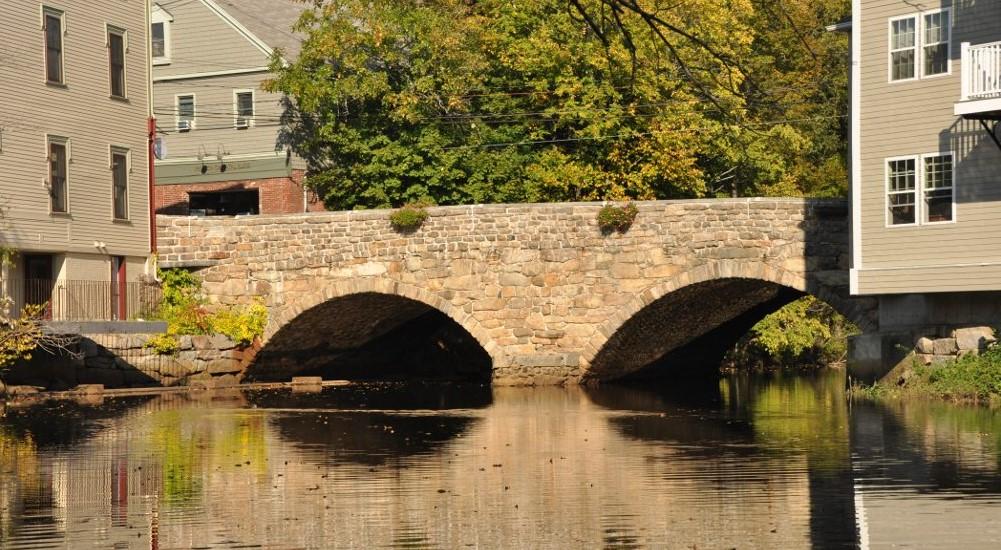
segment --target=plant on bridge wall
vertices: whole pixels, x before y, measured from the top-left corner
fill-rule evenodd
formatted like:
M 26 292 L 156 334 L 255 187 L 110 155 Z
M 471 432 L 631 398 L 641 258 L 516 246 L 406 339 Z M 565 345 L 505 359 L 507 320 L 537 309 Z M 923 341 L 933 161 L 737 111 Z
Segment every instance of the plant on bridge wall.
M 195 275 L 183 269 L 168 269 L 159 271 L 159 277 L 162 282 L 162 298 L 157 317 L 167 323 L 167 332 L 149 339 L 144 346 L 160 355 L 175 354 L 180 349 L 179 337 L 186 335 L 222 334 L 242 346 L 248 345 L 263 335 L 268 316 L 267 308 L 260 302 L 240 307 L 209 307 L 200 293 L 201 283 Z
M 633 203 L 628 203 L 622 207 L 609 204 L 602 207 L 597 214 L 597 222 L 600 229 L 606 234 L 614 231 L 623 232 L 627 231 L 634 222 L 638 213 L 638 209 Z
M 250 345 L 255 339 L 263 336 L 268 318 L 268 310 L 262 302 L 258 301 L 250 305 L 236 308 L 222 309 L 210 316 L 209 320 L 213 333 L 225 335 L 234 342 L 242 346 Z
M 389 217 L 392 227 L 399 232 L 407 233 L 415 231 L 423 225 L 429 217 L 425 203 L 410 203 L 392 212 Z

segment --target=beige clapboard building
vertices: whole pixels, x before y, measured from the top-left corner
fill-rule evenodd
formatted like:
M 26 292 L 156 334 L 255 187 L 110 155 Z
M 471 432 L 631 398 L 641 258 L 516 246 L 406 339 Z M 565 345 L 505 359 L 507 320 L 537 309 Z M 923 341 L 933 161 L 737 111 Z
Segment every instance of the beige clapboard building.
M 129 285 L 145 273 L 151 248 L 149 194 L 149 67 L 147 42 L 148 8 L 146 0 L 0 0 L 0 94 L 3 98 L 0 114 L 0 247 L 16 253 L 13 264 L 3 267 L 3 290 L 18 302 L 48 303 L 52 319 L 76 317 L 111 319 L 136 315 L 128 301 Z
M 854 292 L 861 294 L 939 293 L 1001 290 L 1001 248 L 995 245 L 1001 234 L 1001 145 L 997 141 L 996 123 L 1001 117 L 1001 0 L 912 2 L 903 0 L 856 0 L 852 22 L 853 50 L 853 177 L 854 253 L 852 275 Z
M 1001 141 L 997 127 L 1001 116 L 1001 0 L 912 2 L 907 0 L 854 0 L 852 18 L 829 29 L 851 32 L 851 162 L 852 246 L 850 279 L 853 294 L 879 297 L 879 333 L 856 338 L 850 361 L 882 363 L 884 369 L 898 361 L 898 350 L 913 348 L 924 357 L 953 353 L 960 329 L 985 335 L 1001 321 L 1001 201 Z

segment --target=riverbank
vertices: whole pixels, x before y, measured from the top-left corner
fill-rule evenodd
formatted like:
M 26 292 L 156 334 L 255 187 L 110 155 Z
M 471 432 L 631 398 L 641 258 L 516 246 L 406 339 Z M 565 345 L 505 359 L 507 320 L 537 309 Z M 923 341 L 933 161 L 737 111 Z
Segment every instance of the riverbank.
M 853 384 L 848 392 L 852 398 L 876 401 L 917 398 L 924 399 L 935 399 L 959 403 L 971 403 L 995 406 L 1001 404 L 1001 347 L 993 347 L 979 355 L 969 354 L 955 359 L 924 365 L 916 361 L 899 366 L 881 381 L 871 385 Z

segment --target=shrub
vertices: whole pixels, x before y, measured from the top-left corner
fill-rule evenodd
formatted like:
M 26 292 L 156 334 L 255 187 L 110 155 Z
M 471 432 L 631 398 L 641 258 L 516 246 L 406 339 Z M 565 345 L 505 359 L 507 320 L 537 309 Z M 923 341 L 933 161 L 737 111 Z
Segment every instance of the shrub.
M 177 352 L 180 347 L 180 344 L 177 335 L 166 333 L 157 335 L 149 339 L 144 345 L 145 348 L 153 350 L 157 355 L 171 355 Z
M 628 203 L 624 206 L 606 205 L 599 210 L 597 217 L 598 226 L 603 232 L 608 233 L 613 231 L 624 232 L 628 230 L 634 222 L 639 210 L 633 203 Z
M 223 334 L 240 345 L 246 346 L 253 342 L 255 338 L 263 336 L 268 317 L 267 308 L 260 302 L 245 307 L 236 309 L 221 309 L 209 318 L 212 333 Z
M 422 226 L 429 216 L 423 203 L 410 203 L 392 212 L 389 219 L 392 226 L 395 230 L 402 232 L 411 232 L 415 231 Z

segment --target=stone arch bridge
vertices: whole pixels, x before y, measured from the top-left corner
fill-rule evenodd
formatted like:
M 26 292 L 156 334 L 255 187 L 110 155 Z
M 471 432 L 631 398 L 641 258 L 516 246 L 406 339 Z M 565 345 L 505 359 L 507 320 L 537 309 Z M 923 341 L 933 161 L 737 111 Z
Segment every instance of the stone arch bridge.
M 490 205 L 432 208 L 424 227 L 405 235 L 391 228 L 386 211 L 335 212 L 271 217 L 203 218 L 159 218 L 158 237 L 161 266 L 198 269 L 210 302 L 241 305 L 261 298 L 271 312 L 262 350 L 245 376 L 252 380 L 285 379 L 349 357 L 368 346 L 376 354 L 413 334 L 425 334 L 443 349 L 466 350 L 458 362 L 478 365 L 497 384 L 551 384 L 611 380 L 629 375 L 651 365 L 716 359 L 763 316 L 806 293 L 830 303 L 866 331 L 877 329 L 876 302 L 848 296 L 848 209 L 842 200 L 740 199 L 641 202 L 635 223 L 627 232 L 604 234 L 595 222 L 601 203 Z M 443 321 L 461 328 L 446 339 L 432 327 Z

